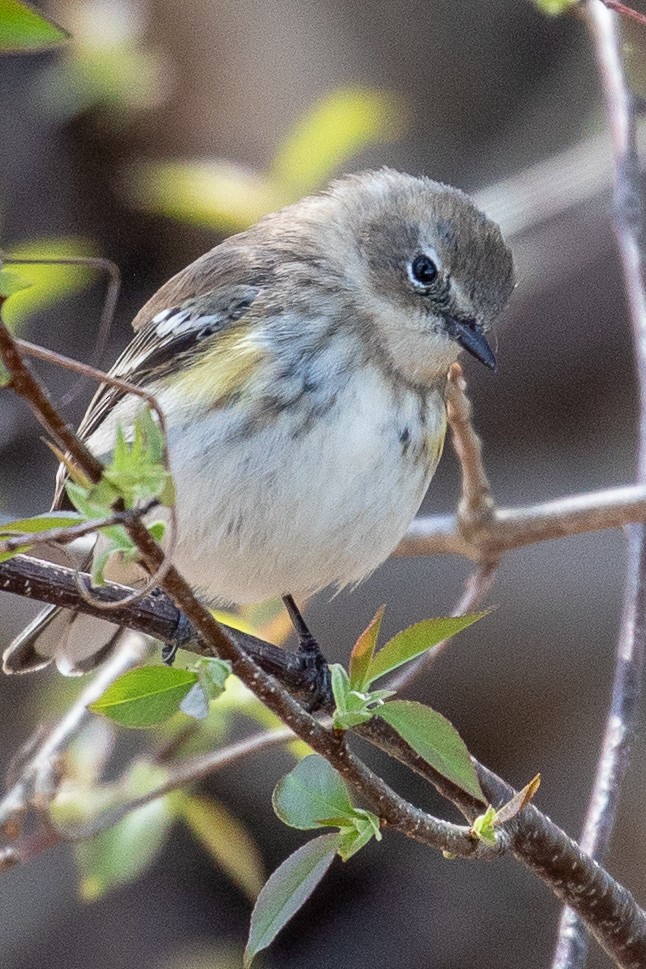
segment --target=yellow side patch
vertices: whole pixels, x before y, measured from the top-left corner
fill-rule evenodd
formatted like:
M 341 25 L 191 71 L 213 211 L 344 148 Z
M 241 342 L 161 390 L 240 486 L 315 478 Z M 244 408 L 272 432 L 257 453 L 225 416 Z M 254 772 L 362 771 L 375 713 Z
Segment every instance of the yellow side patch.
M 173 376 L 172 386 L 183 398 L 199 404 L 203 407 L 210 408 L 221 406 L 231 397 L 244 392 L 258 372 L 266 355 L 265 351 L 252 342 L 251 334 L 248 326 L 233 328 L 219 335 L 212 345 L 197 357 L 196 361 L 182 372 Z
M 444 411 L 440 427 L 434 433 L 430 433 L 426 436 L 425 443 L 425 451 L 428 464 L 433 470 L 437 467 L 442 455 L 445 441 L 447 425 L 446 412 Z

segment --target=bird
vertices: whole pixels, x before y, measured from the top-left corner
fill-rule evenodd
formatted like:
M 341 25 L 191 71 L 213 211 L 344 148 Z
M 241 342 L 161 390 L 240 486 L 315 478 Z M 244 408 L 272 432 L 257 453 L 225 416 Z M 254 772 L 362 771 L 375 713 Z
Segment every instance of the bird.
M 282 596 L 303 640 L 308 632 L 295 601 L 325 589 L 354 586 L 374 571 L 397 546 L 419 508 L 441 456 L 447 424 L 445 398 L 448 371 L 463 349 L 491 370 L 497 363 L 485 333 L 504 310 L 515 285 L 513 258 L 499 228 L 463 191 L 428 178 L 386 168 L 340 177 L 324 190 L 261 218 L 254 226 L 225 240 L 163 284 L 133 319 L 134 337 L 110 373 L 154 394 L 167 421 L 167 446 L 175 483 L 178 530 L 173 561 L 201 601 L 210 606 L 252 603 Z M 68 675 L 85 672 L 103 660 L 121 634 L 115 623 L 50 606 L 5 650 L 4 671 L 17 674 L 41 668 L 53 660 Z M 113 447 L 117 428 L 131 426 L 141 400 L 105 383 L 92 400 L 77 432 L 96 456 L 106 460 Z M 66 468 L 61 465 L 53 508 L 64 508 Z M 123 565 L 107 577 L 131 584 L 137 578 Z

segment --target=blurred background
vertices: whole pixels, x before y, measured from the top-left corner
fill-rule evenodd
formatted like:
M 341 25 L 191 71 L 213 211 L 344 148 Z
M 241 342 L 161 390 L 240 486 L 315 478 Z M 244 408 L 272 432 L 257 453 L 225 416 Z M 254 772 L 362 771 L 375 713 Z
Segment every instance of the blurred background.
M 496 498 L 502 504 L 528 503 L 633 480 L 635 393 L 626 310 L 609 221 L 609 144 L 590 43 L 577 18 L 546 19 L 528 2 L 497 0 L 470 5 L 441 0 L 60 0 L 42 8 L 73 34 L 70 44 L 54 53 L 0 58 L 0 245 L 15 254 L 100 254 L 116 261 L 124 284 L 103 362 L 109 364 L 128 341 L 131 316 L 163 281 L 229 233 L 344 171 L 383 165 L 432 176 L 474 193 L 505 229 L 517 255 L 519 287 L 496 335 L 500 370 L 495 376 L 470 361 L 464 362 Z M 474 754 L 518 787 L 542 772 L 538 805 L 573 836 L 580 828 L 609 696 L 625 566 L 624 536 L 613 532 L 540 545 L 507 556 L 489 601 L 499 606 L 488 619 L 460 636 L 411 694 L 432 703 L 456 724 Z M 448 861 L 392 835 L 333 871 L 261 962 L 286 969 L 401 967 L 532 969 L 549 965 L 559 908 L 548 890 L 510 860 L 487 866 Z M 182 825 L 174 824 L 142 877 L 82 902 L 73 850 L 62 846 L 3 876 L 0 941 L 5 969 L 142 969 L 233 969 L 240 964 L 251 904 Z M 387 603 L 385 632 L 451 609 L 469 569 L 459 559 L 392 559 L 354 593 L 313 601 L 307 616 L 330 658 L 341 660 L 380 604 Z M 92 360 L 106 282 L 97 274 L 62 268 L 24 274 L 35 285 L 6 305 L 7 315 L 27 338 L 85 360 Z M 269 872 L 305 839 L 275 819 L 268 802 L 274 783 L 294 763 L 286 751 L 260 755 L 215 776 L 202 788 L 245 824 Z M 0 516 L 21 517 L 47 509 L 56 465 L 21 403 L 4 393 L 0 409 Z M 53 672 L 26 679 L 0 679 L 4 762 L 42 721 L 61 711 L 70 688 Z M 637 739 L 609 867 L 641 899 L 645 899 L 643 730 Z M 453 818 L 452 810 L 401 768 L 373 759 L 398 790 L 427 809 Z M 442 512 L 454 507 L 460 483 L 449 447 L 424 508 Z M 34 613 L 33 605 L 6 595 L 0 599 L 0 648 L 4 647 Z M 646 92 L 646 33 L 630 29 L 626 50 L 635 89 Z M 59 398 L 72 384 L 67 373 L 42 369 Z M 85 388 L 66 409 L 78 420 L 92 388 Z M 608 964 L 595 948 L 590 967 Z

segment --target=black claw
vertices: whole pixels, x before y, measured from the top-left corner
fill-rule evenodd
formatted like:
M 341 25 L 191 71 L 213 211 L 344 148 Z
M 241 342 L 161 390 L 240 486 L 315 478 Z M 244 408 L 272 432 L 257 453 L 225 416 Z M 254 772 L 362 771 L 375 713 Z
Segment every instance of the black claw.
M 161 656 L 163 663 L 171 667 L 175 660 L 178 649 L 195 638 L 195 633 L 190 622 L 184 614 L 180 613 L 175 632 L 174 638 L 172 642 L 168 642 L 162 647 Z
M 310 695 L 305 707 L 311 712 L 329 704 L 332 696 L 331 689 L 331 678 L 328 663 L 317 641 L 310 631 L 292 596 L 288 595 L 282 598 L 298 637 L 297 657 L 299 658 L 305 681 L 305 689 Z

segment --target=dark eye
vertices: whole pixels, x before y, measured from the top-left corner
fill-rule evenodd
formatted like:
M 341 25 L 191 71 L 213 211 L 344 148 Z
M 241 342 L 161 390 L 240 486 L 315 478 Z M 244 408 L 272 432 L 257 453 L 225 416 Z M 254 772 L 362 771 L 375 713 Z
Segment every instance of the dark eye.
M 427 255 L 419 255 L 410 263 L 409 270 L 410 277 L 415 286 L 426 288 L 430 286 L 436 279 L 439 271 L 437 266 L 433 259 Z

